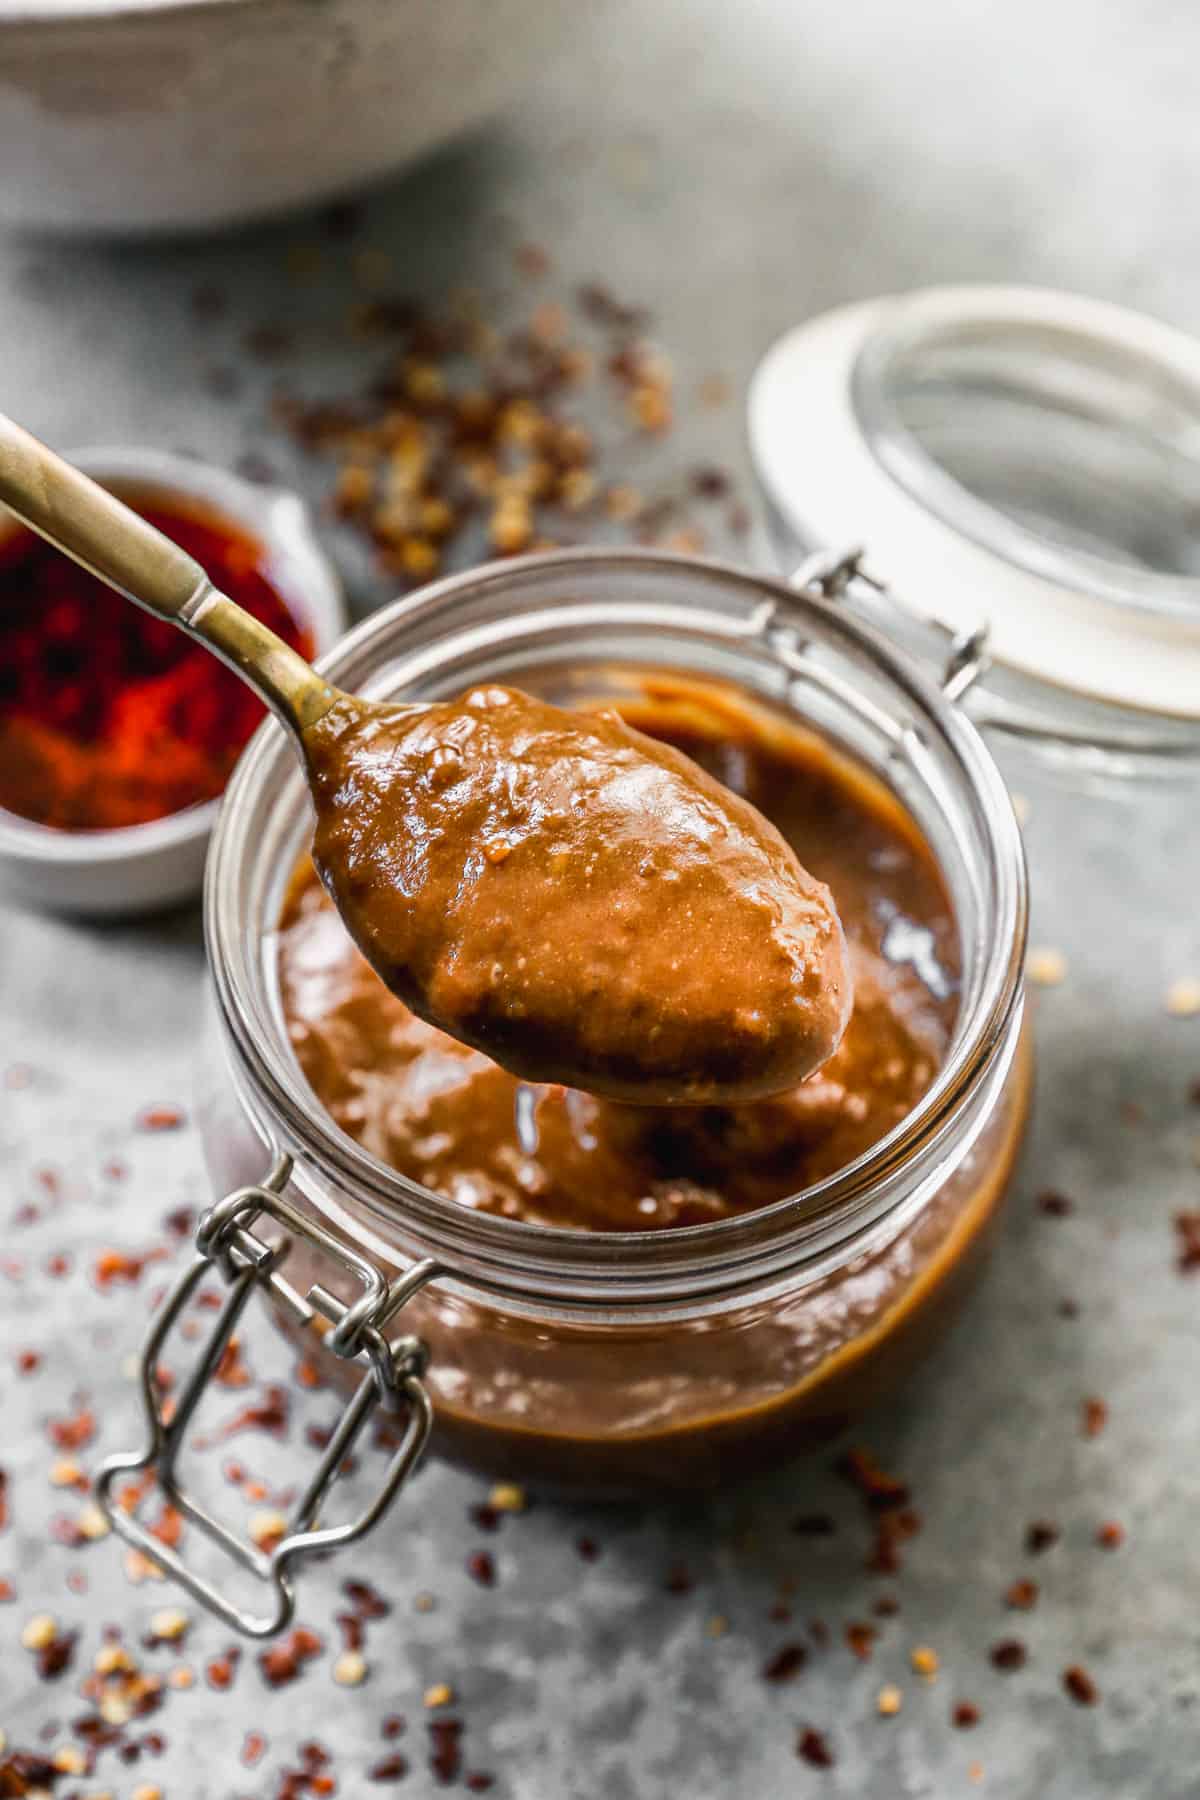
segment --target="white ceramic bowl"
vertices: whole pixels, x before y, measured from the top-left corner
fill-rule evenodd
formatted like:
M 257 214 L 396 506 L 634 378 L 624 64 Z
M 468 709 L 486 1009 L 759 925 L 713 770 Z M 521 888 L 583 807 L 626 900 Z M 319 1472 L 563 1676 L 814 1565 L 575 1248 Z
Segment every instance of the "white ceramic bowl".
M 499 109 L 531 77 L 574 10 L 550 0 L 0 0 L 0 222 L 53 230 L 122 232 L 213 227 L 345 192 L 404 163 Z
M 96 916 L 143 913 L 195 897 L 201 888 L 207 845 L 220 803 L 214 800 L 147 823 L 107 831 L 69 832 L 44 827 L 0 808 L 0 893 L 23 904 Z M 296 618 L 307 627 L 319 655 L 342 635 L 348 619 L 339 580 L 317 540 L 305 505 L 291 492 L 260 486 L 231 473 L 184 456 L 147 449 L 97 448 L 68 453 L 68 459 L 116 492 L 159 493 L 197 501 L 241 526 L 268 549 L 272 582 Z M 0 532 L 13 529 L 11 523 L 0 522 Z

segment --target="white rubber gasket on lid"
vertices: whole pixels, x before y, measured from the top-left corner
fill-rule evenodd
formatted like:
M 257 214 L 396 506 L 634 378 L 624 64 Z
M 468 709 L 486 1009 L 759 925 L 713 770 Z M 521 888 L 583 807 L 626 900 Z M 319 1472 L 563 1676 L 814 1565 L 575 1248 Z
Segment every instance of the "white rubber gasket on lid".
M 1106 303 L 1045 290 L 980 286 L 942 289 L 851 304 L 801 325 L 776 342 L 755 371 L 747 400 L 750 447 L 758 475 L 773 506 L 802 541 L 815 548 L 865 547 L 867 565 L 899 601 L 921 616 L 937 618 L 955 633 L 990 623 L 990 652 L 995 662 L 1077 695 L 1154 714 L 1200 720 L 1200 619 L 1128 605 L 1026 568 L 956 530 L 898 482 L 869 445 L 855 410 L 851 386 L 857 361 L 868 339 L 905 309 L 905 320 L 1048 325 L 1094 337 L 1162 365 L 1200 387 L 1200 343 L 1168 326 Z M 976 510 L 986 503 L 962 496 Z

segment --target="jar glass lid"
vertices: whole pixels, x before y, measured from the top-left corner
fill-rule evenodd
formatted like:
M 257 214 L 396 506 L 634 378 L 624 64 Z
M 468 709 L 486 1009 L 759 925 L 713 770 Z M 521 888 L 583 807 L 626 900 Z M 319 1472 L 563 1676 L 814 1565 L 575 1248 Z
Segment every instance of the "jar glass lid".
M 774 345 L 753 378 L 749 402 L 750 447 L 781 545 L 791 557 L 818 549 L 864 551 L 844 596 L 919 655 L 946 658 L 946 642 L 987 641 L 990 666 L 971 703 L 981 721 L 1043 742 L 1115 756 L 1189 761 L 1200 756 L 1200 343 L 1167 326 L 1102 302 L 1038 289 L 957 286 L 849 305 L 802 324 Z

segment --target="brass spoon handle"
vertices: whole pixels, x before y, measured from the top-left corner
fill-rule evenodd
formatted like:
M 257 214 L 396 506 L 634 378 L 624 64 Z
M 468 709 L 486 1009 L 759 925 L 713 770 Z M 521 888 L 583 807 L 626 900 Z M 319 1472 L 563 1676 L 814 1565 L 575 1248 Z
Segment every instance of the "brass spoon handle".
M 245 680 L 298 737 L 329 709 L 341 694 L 275 633 L 215 588 L 198 562 L 135 512 L 5 416 L 0 413 L 0 503 L 8 506 L 23 522 L 131 600 L 201 640 Z

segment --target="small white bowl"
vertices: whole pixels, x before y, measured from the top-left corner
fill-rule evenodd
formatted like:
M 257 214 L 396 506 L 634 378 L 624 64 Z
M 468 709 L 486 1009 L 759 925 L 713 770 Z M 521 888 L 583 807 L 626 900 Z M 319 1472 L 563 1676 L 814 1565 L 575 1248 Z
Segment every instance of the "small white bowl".
M 105 831 L 68 832 L 43 826 L 0 808 L 0 890 L 6 898 L 37 907 L 98 916 L 145 912 L 190 900 L 200 892 L 208 841 L 220 801 L 213 800 L 146 823 Z M 267 548 L 272 582 L 294 617 L 308 629 L 317 655 L 323 653 L 343 634 L 347 621 L 344 596 L 336 572 L 318 542 L 307 507 L 291 492 L 256 484 L 226 470 L 180 455 L 148 449 L 105 447 L 67 453 L 69 460 L 116 493 L 197 502 L 243 529 Z M 0 534 L 17 527 L 4 522 Z

